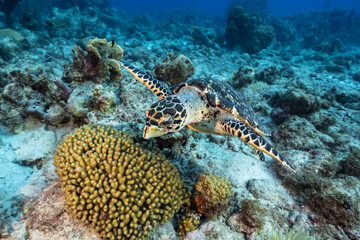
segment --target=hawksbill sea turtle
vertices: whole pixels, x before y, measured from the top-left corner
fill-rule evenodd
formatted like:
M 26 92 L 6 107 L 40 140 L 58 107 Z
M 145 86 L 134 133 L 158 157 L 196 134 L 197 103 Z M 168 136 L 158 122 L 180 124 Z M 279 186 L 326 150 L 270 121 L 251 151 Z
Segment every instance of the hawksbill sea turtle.
M 207 79 L 194 79 L 169 87 L 166 83 L 155 78 L 137 69 L 124 61 L 119 61 L 122 67 L 129 71 L 135 78 L 146 86 L 161 99 L 149 107 L 146 112 L 146 121 L 143 132 L 143 137 L 146 139 L 163 135 L 168 133 L 180 131 L 185 126 L 194 131 L 212 134 L 236 136 L 254 148 L 261 161 L 265 159 L 264 153 L 274 158 L 294 172 L 296 172 L 292 164 L 267 142 L 263 136 L 269 136 L 266 129 L 257 117 L 251 106 L 229 85 L 223 82 Z

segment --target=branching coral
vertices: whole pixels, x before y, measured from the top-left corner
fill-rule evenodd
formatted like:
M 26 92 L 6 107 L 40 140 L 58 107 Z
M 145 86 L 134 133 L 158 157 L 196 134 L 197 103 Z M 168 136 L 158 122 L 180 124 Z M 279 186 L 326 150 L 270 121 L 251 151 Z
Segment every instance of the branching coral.
M 75 216 L 85 222 L 90 224 L 100 233 L 101 237 L 109 239 L 146 239 L 151 229 L 166 222 L 188 198 L 188 193 L 184 188 L 183 184 L 175 167 L 161 155 L 156 154 L 139 146 L 130 135 L 123 133 L 111 127 L 95 125 L 85 125 L 66 137 L 58 147 L 54 159 L 54 164 L 61 181 L 68 207 Z
M 203 174 L 198 180 L 195 186 L 196 192 L 195 194 L 196 196 L 195 200 L 197 208 L 199 212 L 204 214 L 209 217 L 213 217 L 219 215 L 222 211 L 226 209 L 229 200 L 231 196 L 231 186 L 230 182 L 226 179 L 221 177 L 210 174 Z

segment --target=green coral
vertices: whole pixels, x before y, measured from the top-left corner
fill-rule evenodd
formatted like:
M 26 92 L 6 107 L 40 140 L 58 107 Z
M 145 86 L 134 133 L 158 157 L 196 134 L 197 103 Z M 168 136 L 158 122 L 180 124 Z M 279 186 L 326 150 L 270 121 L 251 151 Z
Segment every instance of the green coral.
M 196 197 L 195 200 L 198 212 L 203 213 L 207 216 L 210 217 L 218 215 L 224 210 L 225 210 L 230 199 L 231 195 L 231 185 L 229 181 L 225 178 L 220 177 L 216 175 L 208 174 L 204 174 L 198 179 L 195 188 L 196 192 L 195 193 Z
M 97 125 L 86 125 L 77 129 L 66 137 L 58 147 L 54 157 L 54 164 L 61 181 L 68 207 L 73 214 L 82 221 L 91 224 L 102 237 L 108 239 L 147 239 L 150 230 L 158 225 L 163 224 L 177 212 L 180 206 L 188 200 L 188 193 L 185 188 L 174 165 L 167 160 L 161 155 L 142 148 L 133 140 L 132 136 L 116 130 L 115 128 Z

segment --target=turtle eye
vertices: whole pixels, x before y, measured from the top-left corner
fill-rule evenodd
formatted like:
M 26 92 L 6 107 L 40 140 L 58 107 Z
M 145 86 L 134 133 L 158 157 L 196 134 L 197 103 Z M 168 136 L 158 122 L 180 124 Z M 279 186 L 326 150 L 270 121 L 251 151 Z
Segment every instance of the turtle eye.
M 164 126 L 165 127 L 170 125 L 170 123 L 171 125 L 173 121 L 173 117 L 169 115 L 165 115 L 161 120 L 160 122 L 160 126 Z

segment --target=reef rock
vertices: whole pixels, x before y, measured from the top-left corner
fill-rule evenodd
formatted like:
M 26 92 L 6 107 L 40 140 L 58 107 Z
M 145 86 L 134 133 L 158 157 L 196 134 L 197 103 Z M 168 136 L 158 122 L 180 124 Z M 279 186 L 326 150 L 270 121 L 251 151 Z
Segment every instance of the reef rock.
M 154 72 L 157 78 L 161 80 L 169 82 L 171 85 L 178 84 L 182 82 L 185 82 L 188 78 L 194 74 L 195 70 L 194 63 L 193 65 L 192 61 L 182 54 L 176 55 L 174 53 L 170 53 L 164 60 L 163 62 L 158 62 L 154 68 Z
M 47 187 L 38 198 L 27 212 L 25 217 L 28 240 L 45 239 L 73 239 L 100 240 L 96 232 L 89 226 L 80 222 L 66 209 L 66 205 L 64 197 L 64 193 L 59 182 L 54 182 Z
M 330 145 L 335 143 L 333 138 L 316 130 L 314 126 L 310 122 L 295 115 L 290 117 L 287 121 L 280 125 L 279 128 L 273 131 L 272 136 L 274 136 L 274 141 L 280 145 L 278 146 L 286 149 L 311 150 L 315 148 L 320 149 L 325 149 L 326 145 Z

